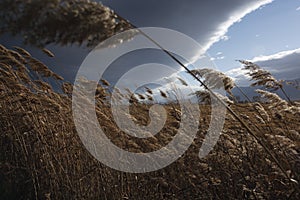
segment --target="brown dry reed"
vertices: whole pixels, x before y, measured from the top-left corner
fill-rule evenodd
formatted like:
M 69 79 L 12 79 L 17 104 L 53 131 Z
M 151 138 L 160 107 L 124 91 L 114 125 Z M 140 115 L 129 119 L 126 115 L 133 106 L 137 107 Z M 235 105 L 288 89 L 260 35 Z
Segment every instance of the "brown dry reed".
M 25 50 L 18 47 L 13 50 L 0 46 L 1 59 L 0 64 L 0 111 L 1 144 L 0 169 L 1 176 L 0 199 L 15 199 L 140 199 L 142 195 L 148 199 L 219 199 L 226 197 L 233 199 L 299 199 L 299 188 L 296 180 L 299 180 L 299 148 L 300 142 L 299 131 L 299 119 L 294 114 L 286 112 L 282 119 L 275 118 L 268 122 L 276 131 L 271 133 L 268 127 L 258 123 L 254 123 L 256 112 L 251 111 L 252 104 L 237 105 L 233 104 L 231 108 L 237 113 L 242 113 L 249 118 L 248 125 L 251 129 L 259 128 L 259 133 L 254 139 L 241 124 L 228 116 L 221 136 L 213 151 L 204 159 L 199 160 L 198 152 L 209 127 L 210 117 L 210 109 L 208 105 L 201 105 L 201 112 L 200 123 L 197 137 L 187 152 L 173 164 L 159 171 L 143 174 L 133 174 L 116 171 L 105 166 L 93 158 L 85 148 L 77 134 L 72 117 L 71 95 L 73 86 L 66 82 L 60 82 L 64 93 L 55 92 L 46 80 L 50 79 L 57 80 L 54 73 L 40 61 L 34 58 Z M 116 145 L 134 152 L 145 152 L 159 149 L 169 143 L 179 128 L 181 115 L 179 105 L 164 105 L 168 114 L 168 118 L 164 128 L 155 136 L 146 141 L 132 138 L 122 132 L 113 122 L 110 107 L 106 103 L 105 99 L 110 97 L 109 92 L 98 84 L 96 98 L 103 102 L 97 102 L 96 111 L 100 124 L 107 135 Z M 127 96 L 135 105 L 131 107 L 131 117 L 137 121 L 147 125 L 149 118 L 149 104 L 137 104 L 138 100 L 129 89 Z M 81 81 L 88 87 L 91 82 L 83 78 Z M 270 104 L 281 106 L 286 104 L 277 104 L 274 99 Z M 270 109 L 261 110 L 266 115 L 270 113 Z M 33 73 L 37 73 L 37 79 L 32 78 Z M 266 97 L 275 98 L 266 93 Z M 277 162 L 274 162 L 273 153 Z M 272 152 L 266 152 L 266 148 Z
M 90 47 L 94 47 L 106 39 L 118 33 L 131 28 L 124 20 L 119 18 L 112 10 L 98 2 L 87 0 L 31 0 L 25 0 L 21 1 L 17 0 L 2 0 L 0 3 L 0 18 L 1 22 L 0 29 L 0 33 L 10 33 L 14 35 L 19 34 L 24 38 L 25 43 L 32 44 L 37 46 L 44 47 L 50 43 L 54 43 L 63 45 L 74 44 L 84 45 Z M 53 54 L 47 50 L 42 50 L 47 54 L 52 57 Z M 129 39 L 136 33 L 128 34 L 128 39 Z M 116 43 L 121 43 L 119 39 Z
M 261 67 L 254 63 L 249 61 L 242 60 L 238 60 L 240 63 L 244 65 L 244 67 L 243 69 L 248 71 L 247 74 L 252 78 L 250 79 L 254 81 L 255 82 L 250 85 L 253 86 L 263 86 L 267 89 L 271 89 L 275 91 L 276 90 L 280 89 L 288 101 L 292 104 L 292 102 L 288 95 L 284 89 L 283 86 L 282 81 L 278 81 L 270 72 L 261 68 Z
M 58 75 L 24 49 L 16 47 L 12 50 L 0 45 L 0 126 L 1 130 L 0 183 L 0 199 L 174 199 L 242 199 L 300 199 L 298 183 L 300 171 L 299 162 L 299 118 L 287 111 L 281 118 L 273 118 L 266 124 L 254 123 L 257 112 L 252 111 L 253 104 L 238 105 L 233 104 L 229 110 L 233 113 L 244 113 L 244 118 L 249 118 L 248 123 L 240 124 L 239 117 L 228 115 L 223 132 L 215 148 L 206 158 L 199 160 L 198 152 L 209 127 L 210 109 L 208 105 L 201 105 L 201 118 L 197 137 L 187 152 L 173 164 L 156 172 L 144 174 L 131 174 L 116 171 L 105 166 L 93 158 L 86 150 L 77 134 L 72 117 L 71 95 L 73 86 Z M 43 47 L 48 44 L 53 43 L 64 45 L 76 43 L 80 45 L 93 46 L 117 33 L 135 26 L 130 23 L 100 3 L 87 0 L 1 0 L 0 5 L 0 33 L 21 34 L 27 43 Z M 161 132 L 148 140 L 138 140 L 123 133 L 114 123 L 106 99 L 110 98 L 109 92 L 99 84 L 96 94 L 97 102 L 96 110 L 100 125 L 114 144 L 133 152 L 144 152 L 156 150 L 168 144 L 179 128 L 181 115 L 179 106 L 171 102 L 164 106 L 169 113 L 167 122 Z M 229 93 L 235 84 L 222 74 L 207 70 L 198 73 L 213 87 L 224 86 Z M 138 100 L 132 92 L 128 90 L 127 98 L 135 105 L 131 107 L 131 118 L 146 124 L 149 120 L 147 104 L 137 104 Z M 266 73 L 253 73 L 259 68 L 249 66 L 258 85 L 271 85 L 276 82 Z M 48 79 L 52 79 L 60 83 L 64 93 L 55 92 L 48 83 Z M 256 135 L 251 135 L 251 129 L 258 130 Z M 48 56 L 53 57 L 51 53 L 44 50 Z M 85 84 L 92 84 L 87 80 L 83 80 Z M 262 76 L 266 79 L 259 83 Z M 270 132 L 270 127 L 277 130 Z M 176 59 L 161 47 L 167 54 Z M 265 109 L 268 115 L 271 110 Z M 223 83 L 216 82 L 219 78 Z M 300 105 L 294 104 L 295 109 Z M 162 96 L 167 97 L 165 91 Z M 74 20 L 78 23 L 69 23 Z M 129 33 L 128 38 L 133 37 Z

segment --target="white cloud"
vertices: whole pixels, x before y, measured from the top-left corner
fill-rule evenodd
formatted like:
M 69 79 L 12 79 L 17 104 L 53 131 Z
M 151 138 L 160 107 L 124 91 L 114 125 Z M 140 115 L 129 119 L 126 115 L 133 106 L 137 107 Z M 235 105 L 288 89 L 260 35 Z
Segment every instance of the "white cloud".
M 217 60 L 221 60 L 225 59 L 225 56 L 219 56 L 215 57 L 211 57 L 210 60 L 212 61 Z
M 250 84 L 250 77 L 245 74 L 246 73 L 245 70 L 244 71 L 241 67 L 239 68 L 235 68 L 224 73 L 233 79 L 237 85 L 242 86 L 249 86 Z
M 225 35 L 221 37 L 221 40 L 226 41 L 227 41 L 231 38 L 229 36 Z
M 300 54 L 300 48 L 292 50 L 291 50 L 279 52 L 275 54 L 266 56 L 260 56 L 256 57 L 251 60 L 253 62 L 261 62 L 265 61 L 276 60 L 281 59 L 292 54 Z
M 225 36 L 229 28 L 234 24 L 241 21 L 243 17 L 252 12 L 265 5 L 273 2 L 273 0 L 264 0 L 262 1 L 251 1 L 243 7 L 240 9 L 232 13 L 228 20 L 225 21 L 217 26 L 216 30 L 212 35 L 207 41 L 206 45 L 204 45 L 204 49 L 207 50 L 215 43 L 221 40 L 223 36 Z
M 300 5 L 296 10 L 296 11 L 300 11 Z

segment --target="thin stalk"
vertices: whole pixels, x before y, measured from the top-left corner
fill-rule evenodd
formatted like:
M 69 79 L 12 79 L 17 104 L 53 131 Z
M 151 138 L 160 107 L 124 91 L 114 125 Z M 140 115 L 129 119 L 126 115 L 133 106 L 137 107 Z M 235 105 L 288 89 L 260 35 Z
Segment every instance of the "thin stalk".
M 289 102 L 292 106 L 293 104 L 293 103 L 285 91 L 281 85 L 280 89 Z
M 239 91 L 248 101 L 250 104 L 252 101 L 250 99 L 239 86 L 235 84 L 235 86 Z

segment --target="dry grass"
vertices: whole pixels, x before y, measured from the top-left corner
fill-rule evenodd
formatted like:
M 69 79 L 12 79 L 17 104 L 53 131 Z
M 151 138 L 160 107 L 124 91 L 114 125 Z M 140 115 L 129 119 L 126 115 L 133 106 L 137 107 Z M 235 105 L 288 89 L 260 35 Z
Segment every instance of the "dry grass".
M 292 102 L 288 95 L 285 91 L 283 87 L 282 81 L 277 80 L 269 71 L 263 69 L 259 66 L 256 64 L 249 61 L 241 60 L 239 60 L 240 63 L 244 65 L 244 67 L 243 69 L 248 71 L 247 74 L 248 75 L 250 76 L 252 81 L 254 81 L 255 82 L 250 85 L 253 86 L 262 86 L 268 89 L 272 89 L 274 91 L 280 89 L 285 96 L 288 101 L 292 104 Z
M 187 152 L 173 164 L 159 171 L 143 174 L 132 174 L 116 171 L 105 166 L 93 158 L 84 147 L 77 134 L 72 118 L 71 101 L 72 85 L 61 81 L 52 71 L 24 50 L 18 48 L 14 51 L 1 46 L 1 56 L 6 59 L 1 59 L 0 72 L 0 126 L 1 130 L 0 183 L 0 199 L 7 199 L 225 199 L 299 199 L 300 195 L 297 183 L 289 181 L 272 159 L 257 142 L 231 115 L 227 116 L 223 132 L 213 151 L 204 159 L 198 159 L 199 149 L 207 132 L 210 120 L 210 105 L 200 105 L 201 115 L 199 129 L 197 137 Z M 251 128 L 260 130 L 258 136 L 271 150 L 288 175 L 295 180 L 299 180 L 300 168 L 299 150 L 300 144 L 300 129 L 299 112 L 294 113 L 286 112 L 279 116 L 270 111 L 269 104 L 234 104 L 230 107 L 237 113 L 242 113 Z M 110 95 L 103 85 L 97 85 L 97 114 L 100 124 L 107 135 L 118 146 L 133 152 L 149 152 L 160 148 L 168 143 L 177 132 L 180 124 L 180 107 L 174 103 L 164 105 L 168 113 L 167 121 L 161 132 L 154 137 L 147 139 L 139 139 L 131 137 L 119 130 L 113 121 L 110 107 L 106 104 L 106 100 Z M 132 120 L 144 125 L 150 122 L 148 116 L 150 105 L 142 103 L 128 90 L 127 98 L 131 99 L 132 104 L 130 108 Z M 51 78 L 63 87 L 64 94 L 55 92 L 48 83 Z M 139 99 L 153 97 L 151 89 L 147 88 L 147 93 L 138 95 Z M 163 97 L 167 98 L 166 93 L 161 91 Z M 103 80 L 104 85 L 110 85 Z M 257 114 L 257 108 L 262 112 Z M 261 123 L 259 117 L 266 123 Z M 120 97 L 125 98 L 126 94 Z
M 20 35 L 24 38 L 24 42 L 42 47 L 46 46 L 47 44 L 54 43 L 63 45 L 74 44 L 82 45 L 90 47 L 94 47 L 106 39 L 118 33 L 131 28 L 124 20 L 120 18 L 109 8 L 98 2 L 87 0 L 21 0 L 1 0 L 0 5 L 0 22 L 0 34 L 6 33 L 10 33 L 14 35 Z M 134 31 L 130 32 L 125 40 L 131 39 L 136 33 Z M 121 42 L 120 40 L 115 40 L 111 45 L 115 45 Z M 49 51 L 45 50 L 43 51 L 50 56 L 54 56 Z

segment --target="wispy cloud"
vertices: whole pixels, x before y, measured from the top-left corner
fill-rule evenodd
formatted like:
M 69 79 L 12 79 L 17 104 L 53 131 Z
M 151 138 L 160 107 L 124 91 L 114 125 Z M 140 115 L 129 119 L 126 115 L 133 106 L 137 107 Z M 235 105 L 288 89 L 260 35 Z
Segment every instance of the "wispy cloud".
M 296 10 L 296 11 L 300 11 L 300 5 Z
M 217 55 L 215 57 L 211 57 L 210 60 L 212 61 L 217 60 L 221 60 L 225 59 L 225 55 L 224 57 L 223 52 L 219 52 L 215 54 Z
M 235 68 L 230 70 L 224 73 L 233 79 L 237 85 L 242 86 L 249 86 L 250 84 L 250 77 L 247 75 L 246 74 L 245 70 L 243 70 L 240 66 L 239 68 Z
M 229 36 L 225 35 L 221 37 L 221 40 L 226 41 L 227 41 L 231 38 Z
M 212 61 L 217 60 L 221 60 L 225 59 L 225 56 L 221 55 L 216 57 L 211 57 L 210 60 Z
M 275 54 L 271 55 L 263 56 L 259 56 L 252 59 L 252 62 L 259 62 L 268 61 L 272 60 L 281 59 L 292 54 L 300 54 L 300 48 L 292 50 L 291 50 L 279 52 Z
M 225 36 L 228 31 L 229 28 L 234 24 L 241 21 L 246 15 L 264 6 L 273 2 L 273 0 L 265 0 L 261 1 L 254 1 L 248 4 L 243 8 L 231 14 L 231 15 L 228 20 L 222 23 L 218 26 L 216 30 L 208 40 L 205 46 L 204 47 L 205 50 L 207 50 L 215 43 L 219 41 Z

